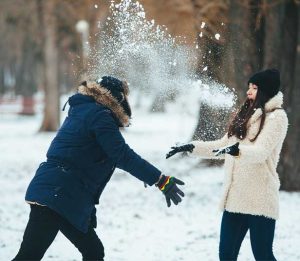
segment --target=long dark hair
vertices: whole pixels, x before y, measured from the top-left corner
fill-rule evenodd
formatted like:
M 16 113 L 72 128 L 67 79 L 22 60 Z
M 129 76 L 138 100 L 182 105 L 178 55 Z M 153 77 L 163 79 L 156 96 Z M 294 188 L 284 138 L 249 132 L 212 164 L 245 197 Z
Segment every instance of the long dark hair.
M 236 115 L 235 116 L 229 126 L 228 131 L 228 137 L 235 136 L 239 139 L 241 140 L 245 139 L 245 138 L 247 134 L 247 124 L 249 120 L 255 111 L 255 110 L 260 108 L 262 110 L 262 114 L 261 119 L 259 130 L 255 137 L 249 141 L 253 142 L 256 140 L 262 129 L 266 118 L 265 105 L 269 98 L 258 88 L 257 92 L 256 99 L 253 101 L 247 98 Z

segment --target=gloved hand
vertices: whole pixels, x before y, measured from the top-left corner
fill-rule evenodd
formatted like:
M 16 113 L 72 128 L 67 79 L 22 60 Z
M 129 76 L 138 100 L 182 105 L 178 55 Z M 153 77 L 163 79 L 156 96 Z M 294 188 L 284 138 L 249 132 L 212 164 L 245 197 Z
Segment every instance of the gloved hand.
M 195 147 L 193 144 L 184 144 L 186 145 L 176 146 L 171 147 L 172 150 L 167 153 L 166 155 L 166 159 L 167 159 L 172 156 L 179 152 L 192 152 Z
M 221 148 L 213 150 L 214 153 L 215 151 L 215 156 L 218 156 L 226 153 L 231 155 L 234 156 L 239 156 L 239 151 L 240 153 L 239 146 L 239 142 L 238 142 L 233 145 L 226 147 Z
M 156 185 L 162 192 L 165 196 L 166 198 L 167 206 L 170 207 L 171 205 L 171 200 L 176 205 L 180 202 L 182 201 L 181 197 L 184 197 L 184 193 L 178 188 L 176 184 L 180 185 L 184 185 L 184 182 L 174 177 L 162 175 L 161 176 L 157 184 Z

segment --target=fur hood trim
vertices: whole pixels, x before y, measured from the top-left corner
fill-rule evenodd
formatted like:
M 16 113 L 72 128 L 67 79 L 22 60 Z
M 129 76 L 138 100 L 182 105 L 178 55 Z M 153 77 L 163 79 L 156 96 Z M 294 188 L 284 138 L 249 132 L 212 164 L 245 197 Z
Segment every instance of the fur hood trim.
M 78 93 L 89 96 L 93 97 L 96 101 L 96 102 L 101 104 L 109 108 L 120 123 L 122 127 L 128 127 L 130 124 L 130 119 L 119 102 L 112 95 L 110 91 L 95 82 L 86 82 L 82 83 L 78 88 Z M 125 94 L 129 92 L 127 90 Z M 127 99 L 126 96 L 123 98 Z
M 281 108 L 282 108 L 283 100 L 283 94 L 282 92 L 278 92 L 278 94 L 276 95 L 268 101 L 265 105 L 265 109 L 266 113 L 271 112 L 276 109 Z M 257 109 L 251 117 L 249 121 L 250 124 L 252 124 L 258 120 L 261 116 L 262 115 L 262 111 L 259 107 L 259 109 Z

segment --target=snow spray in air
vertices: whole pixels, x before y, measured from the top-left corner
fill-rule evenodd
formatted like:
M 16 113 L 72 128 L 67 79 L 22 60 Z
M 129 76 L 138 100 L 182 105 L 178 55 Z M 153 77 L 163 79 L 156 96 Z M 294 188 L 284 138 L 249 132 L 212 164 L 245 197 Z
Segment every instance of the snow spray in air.
M 215 83 L 203 84 L 202 81 L 196 80 L 195 69 L 197 61 L 196 48 L 193 48 L 185 43 L 184 37 L 175 37 L 171 36 L 166 27 L 155 24 L 154 20 L 147 20 L 143 6 L 139 2 L 130 0 L 123 0 L 117 4 L 112 1 L 110 7 L 110 13 L 106 20 L 98 25 L 99 29 L 97 36 L 98 42 L 95 47 L 90 50 L 88 69 L 88 76 L 92 79 L 108 74 L 128 81 L 131 89 L 137 89 L 141 92 L 153 95 L 158 103 L 186 93 L 193 89 L 193 93 L 192 98 L 196 98 L 200 101 L 208 103 L 216 103 L 212 105 L 233 106 L 234 96 L 227 87 Z

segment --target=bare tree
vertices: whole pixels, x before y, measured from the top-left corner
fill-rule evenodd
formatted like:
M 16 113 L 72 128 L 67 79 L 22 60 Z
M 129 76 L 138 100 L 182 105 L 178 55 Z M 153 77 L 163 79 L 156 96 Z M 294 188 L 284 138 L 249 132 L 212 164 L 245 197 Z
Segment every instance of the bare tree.
M 233 79 L 231 79 L 229 84 L 236 89 L 239 100 L 242 101 L 245 96 L 245 88 L 247 85 L 247 81 L 250 75 L 262 67 L 262 43 L 261 39 L 262 27 L 260 15 L 260 0 L 246 0 L 242 1 L 236 0 L 231 0 L 229 6 L 229 23 L 228 27 L 229 33 L 228 41 L 227 45 L 228 51 L 233 57 L 233 67 L 228 69 L 233 71 Z
M 0 9 L 5 11 L 1 14 L 0 30 L 2 36 L 0 40 L 1 49 L 0 52 L 1 59 L 0 60 L 3 79 L 2 92 L 5 92 L 9 88 L 17 94 L 22 95 L 23 99 L 23 107 L 20 113 L 29 115 L 34 114 L 33 106 L 34 102 L 33 96 L 37 89 L 38 82 L 36 77 L 37 73 L 38 64 L 40 60 L 40 47 L 38 43 L 38 37 L 36 33 L 37 25 L 37 17 L 36 2 L 31 0 L 26 2 L 14 0 L 3 0 L 0 4 Z M 12 86 L 4 86 L 8 83 L 3 78 L 11 78 L 9 85 Z
M 197 45 L 199 46 L 198 51 L 198 64 L 197 73 L 202 76 L 208 77 L 218 81 L 222 80 L 222 74 L 223 70 L 221 61 L 225 51 L 224 46 L 226 39 L 227 28 L 226 26 L 227 22 L 228 6 L 225 1 L 217 0 L 206 1 L 200 0 L 193 0 L 192 2 L 194 6 L 194 13 L 196 20 L 195 24 L 196 32 Z M 207 67 L 207 70 L 202 70 Z
M 227 23 L 228 5 L 223 1 L 218 0 L 208 1 L 193 0 L 196 21 L 195 25 L 197 32 L 197 42 L 199 47 L 198 56 L 198 63 L 197 74 L 207 80 L 214 80 L 220 82 L 224 71 L 222 67 L 222 58 L 225 52 L 225 45 L 227 33 Z M 204 141 L 218 139 L 222 137 L 226 132 L 226 128 L 230 113 L 228 109 L 215 108 L 204 103 L 201 103 L 199 107 L 199 116 L 197 124 L 193 134 L 193 139 L 200 139 Z M 204 160 L 204 163 L 209 166 L 222 164 L 222 161 L 216 160 Z M 219 34 L 220 38 L 215 36 Z M 207 71 L 203 69 L 207 67 Z
M 45 101 L 44 116 L 41 128 L 39 129 L 42 131 L 54 131 L 58 129 L 59 123 L 59 107 L 60 109 L 59 100 L 58 69 L 58 64 L 57 49 L 56 42 L 57 38 L 55 9 L 56 1 L 42 1 L 43 21 L 45 26 L 44 33 L 44 59 L 45 81 Z
M 281 176 L 282 189 L 289 191 L 300 191 L 300 164 L 299 160 L 300 132 L 300 85 L 300 77 L 299 73 L 300 69 L 300 56 L 299 52 L 300 40 L 300 6 L 293 1 L 287 1 L 284 6 L 284 19 L 282 24 L 284 33 L 282 39 L 281 69 L 283 90 L 285 95 L 285 106 L 287 110 L 289 121 L 289 128 L 287 137 L 284 144 L 284 149 L 278 170 Z
M 263 64 L 265 68 L 275 68 L 279 69 L 280 65 L 281 57 L 280 58 L 281 50 L 281 40 L 283 36 L 283 24 L 284 10 L 283 5 L 279 2 L 275 3 L 271 0 L 264 0 L 262 7 L 262 13 L 264 16 L 265 22 L 265 26 L 264 30 L 265 34 L 264 39 L 264 44 L 263 48 L 264 52 L 264 59 Z

